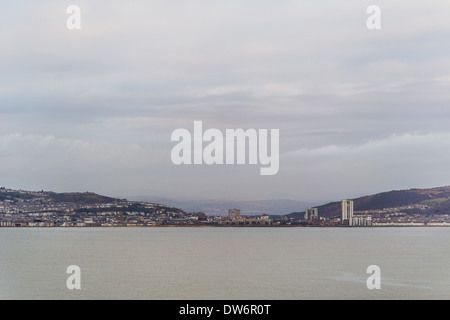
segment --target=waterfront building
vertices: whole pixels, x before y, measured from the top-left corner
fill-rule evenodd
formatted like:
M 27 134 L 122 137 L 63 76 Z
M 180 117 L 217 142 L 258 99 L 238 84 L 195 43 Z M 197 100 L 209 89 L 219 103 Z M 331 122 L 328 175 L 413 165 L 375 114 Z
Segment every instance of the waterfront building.
M 348 220 L 348 224 L 351 225 L 352 225 L 353 219 L 353 201 L 349 200 L 342 200 L 341 205 L 342 210 L 341 221 L 343 223 Z
M 229 220 L 241 219 L 239 218 L 241 218 L 241 214 L 240 209 L 229 209 L 228 216 Z
M 372 221 L 371 216 L 353 216 L 351 225 L 356 226 L 367 226 L 372 225 Z
M 306 208 L 304 218 L 306 221 L 310 221 L 317 220 L 319 219 L 318 210 L 318 208 Z

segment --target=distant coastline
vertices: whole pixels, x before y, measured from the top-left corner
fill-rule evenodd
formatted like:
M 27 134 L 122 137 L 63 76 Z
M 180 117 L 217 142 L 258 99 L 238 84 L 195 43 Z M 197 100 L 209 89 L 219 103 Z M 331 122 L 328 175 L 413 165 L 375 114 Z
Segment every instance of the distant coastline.
M 135 227 L 144 228 L 167 227 L 227 227 L 244 228 L 316 227 L 450 227 L 450 187 L 443 187 L 428 189 L 415 189 L 386 192 L 369 196 L 365 196 L 351 200 L 343 200 L 312 208 L 307 208 L 303 211 L 282 215 L 272 215 L 265 213 L 250 215 L 245 211 L 241 213 L 241 209 L 233 208 L 228 209 L 228 215 L 213 215 L 203 212 L 187 212 L 182 209 L 152 202 L 132 201 L 104 196 L 89 192 L 58 193 L 50 191 L 32 191 L 8 189 L 0 187 L 0 228 L 126 228 Z
M 445 224 L 433 225 L 394 225 L 380 225 L 358 226 L 352 226 L 340 225 L 336 226 L 324 225 L 282 225 L 260 226 L 246 226 L 232 225 L 234 226 L 226 225 L 166 225 L 144 226 L 73 226 L 18 226 L 0 227 L 0 229 L 134 229 L 169 228 L 250 228 L 248 229 L 257 228 L 348 228 L 352 229 L 357 228 L 424 228 L 443 228 L 450 227 L 450 223 Z

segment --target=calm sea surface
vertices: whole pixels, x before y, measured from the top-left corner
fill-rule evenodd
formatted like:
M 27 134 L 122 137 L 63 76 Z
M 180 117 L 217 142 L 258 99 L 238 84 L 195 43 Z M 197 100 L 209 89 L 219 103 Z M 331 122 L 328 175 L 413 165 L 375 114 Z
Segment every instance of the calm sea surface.
M 0 228 L 0 299 L 241 299 L 450 299 L 450 228 L 160 228 L 10 228 Z M 369 290 L 366 285 L 367 269 L 372 264 L 381 268 L 381 290 Z M 70 275 L 66 273 L 68 265 L 78 265 L 81 270 L 81 290 L 69 290 L 65 283 Z

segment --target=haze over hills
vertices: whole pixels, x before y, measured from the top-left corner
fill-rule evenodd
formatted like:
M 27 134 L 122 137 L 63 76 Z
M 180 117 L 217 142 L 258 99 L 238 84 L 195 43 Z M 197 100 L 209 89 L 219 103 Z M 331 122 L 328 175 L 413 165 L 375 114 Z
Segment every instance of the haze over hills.
M 424 210 L 420 210 L 420 213 L 425 214 L 446 214 L 450 213 L 450 186 L 445 186 L 436 188 L 422 189 L 396 190 L 361 197 L 353 199 L 348 199 L 354 201 L 354 211 L 372 210 L 408 206 L 421 204 L 429 207 Z M 340 215 L 341 205 L 340 201 L 338 201 L 318 206 L 317 206 L 320 216 L 327 217 L 338 216 Z M 293 212 L 287 215 L 288 216 L 295 217 L 302 216 L 305 212 Z M 414 209 L 410 209 L 406 212 L 413 213 L 419 213 L 419 210 Z
M 163 204 L 170 206 L 179 208 L 187 212 L 203 212 L 209 215 L 227 215 L 229 209 L 235 208 L 240 209 L 242 215 L 260 215 L 266 213 L 272 215 L 284 215 L 289 212 L 305 210 L 307 208 L 318 204 L 319 203 L 297 201 L 293 200 L 262 199 L 256 200 L 219 199 L 201 200 L 183 200 L 157 197 L 153 197 L 148 199 L 150 201 Z M 145 197 L 134 198 L 146 201 Z
M 242 215 L 260 215 L 266 213 L 272 215 L 281 215 L 287 212 L 302 210 L 317 203 L 304 202 L 289 200 L 184 200 L 156 197 L 131 197 L 131 199 L 122 199 L 101 195 L 91 192 L 69 192 L 59 193 L 51 191 L 37 191 L 11 190 L 8 192 L 0 192 L 0 201 L 6 200 L 16 202 L 21 199 L 41 198 L 56 203 L 71 203 L 75 205 L 87 205 L 111 203 L 117 201 L 141 201 L 165 206 L 186 212 L 203 212 L 208 215 L 227 215 L 229 209 L 235 208 L 240 209 Z
M 319 210 L 319 216 L 326 217 L 339 216 L 341 211 L 341 206 L 340 201 L 336 201 L 321 205 L 317 203 L 288 200 L 194 200 L 190 201 L 186 200 L 179 200 L 163 198 L 154 198 L 156 202 L 180 208 L 189 212 L 201 211 L 211 215 L 227 215 L 228 209 L 235 208 L 241 209 L 242 214 L 255 215 L 266 213 L 273 215 L 299 216 L 303 216 L 306 208 L 311 207 L 317 207 Z M 395 190 L 349 199 L 354 201 L 354 210 L 356 211 L 392 208 L 421 204 L 427 205 L 429 209 L 419 211 L 411 209 L 407 212 L 413 213 L 432 214 L 441 214 L 450 213 L 450 186 L 422 189 L 415 188 L 407 190 Z

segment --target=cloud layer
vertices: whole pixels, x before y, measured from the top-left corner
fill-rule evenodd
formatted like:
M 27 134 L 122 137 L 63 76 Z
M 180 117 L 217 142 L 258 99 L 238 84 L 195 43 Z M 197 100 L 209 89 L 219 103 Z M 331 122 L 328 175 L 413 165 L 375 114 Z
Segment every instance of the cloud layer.
M 31 4 L 19 1 L 6 2 L 0 16 L 0 137 L 0 183 L 5 186 L 62 191 L 85 190 L 128 196 L 136 194 L 201 198 L 246 197 L 330 200 L 397 188 L 439 186 L 450 181 L 446 168 L 450 112 L 450 44 L 449 2 L 440 0 L 400 2 L 380 0 L 382 30 L 370 31 L 366 27 L 368 1 L 339 1 L 264 0 L 236 1 L 177 0 L 163 1 L 78 1 L 82 14 L 82 30 L 66 30 L 66 4 L 49 0 Z M 176 167 L 170 162 L 171 134 L 177 127 L 192 130 L 193 120 L 202 120 L 206 127 L 222 129 L 233 128 L 280 129 L 280 173 L 274 177 L 259 177 L 257 166 Z

